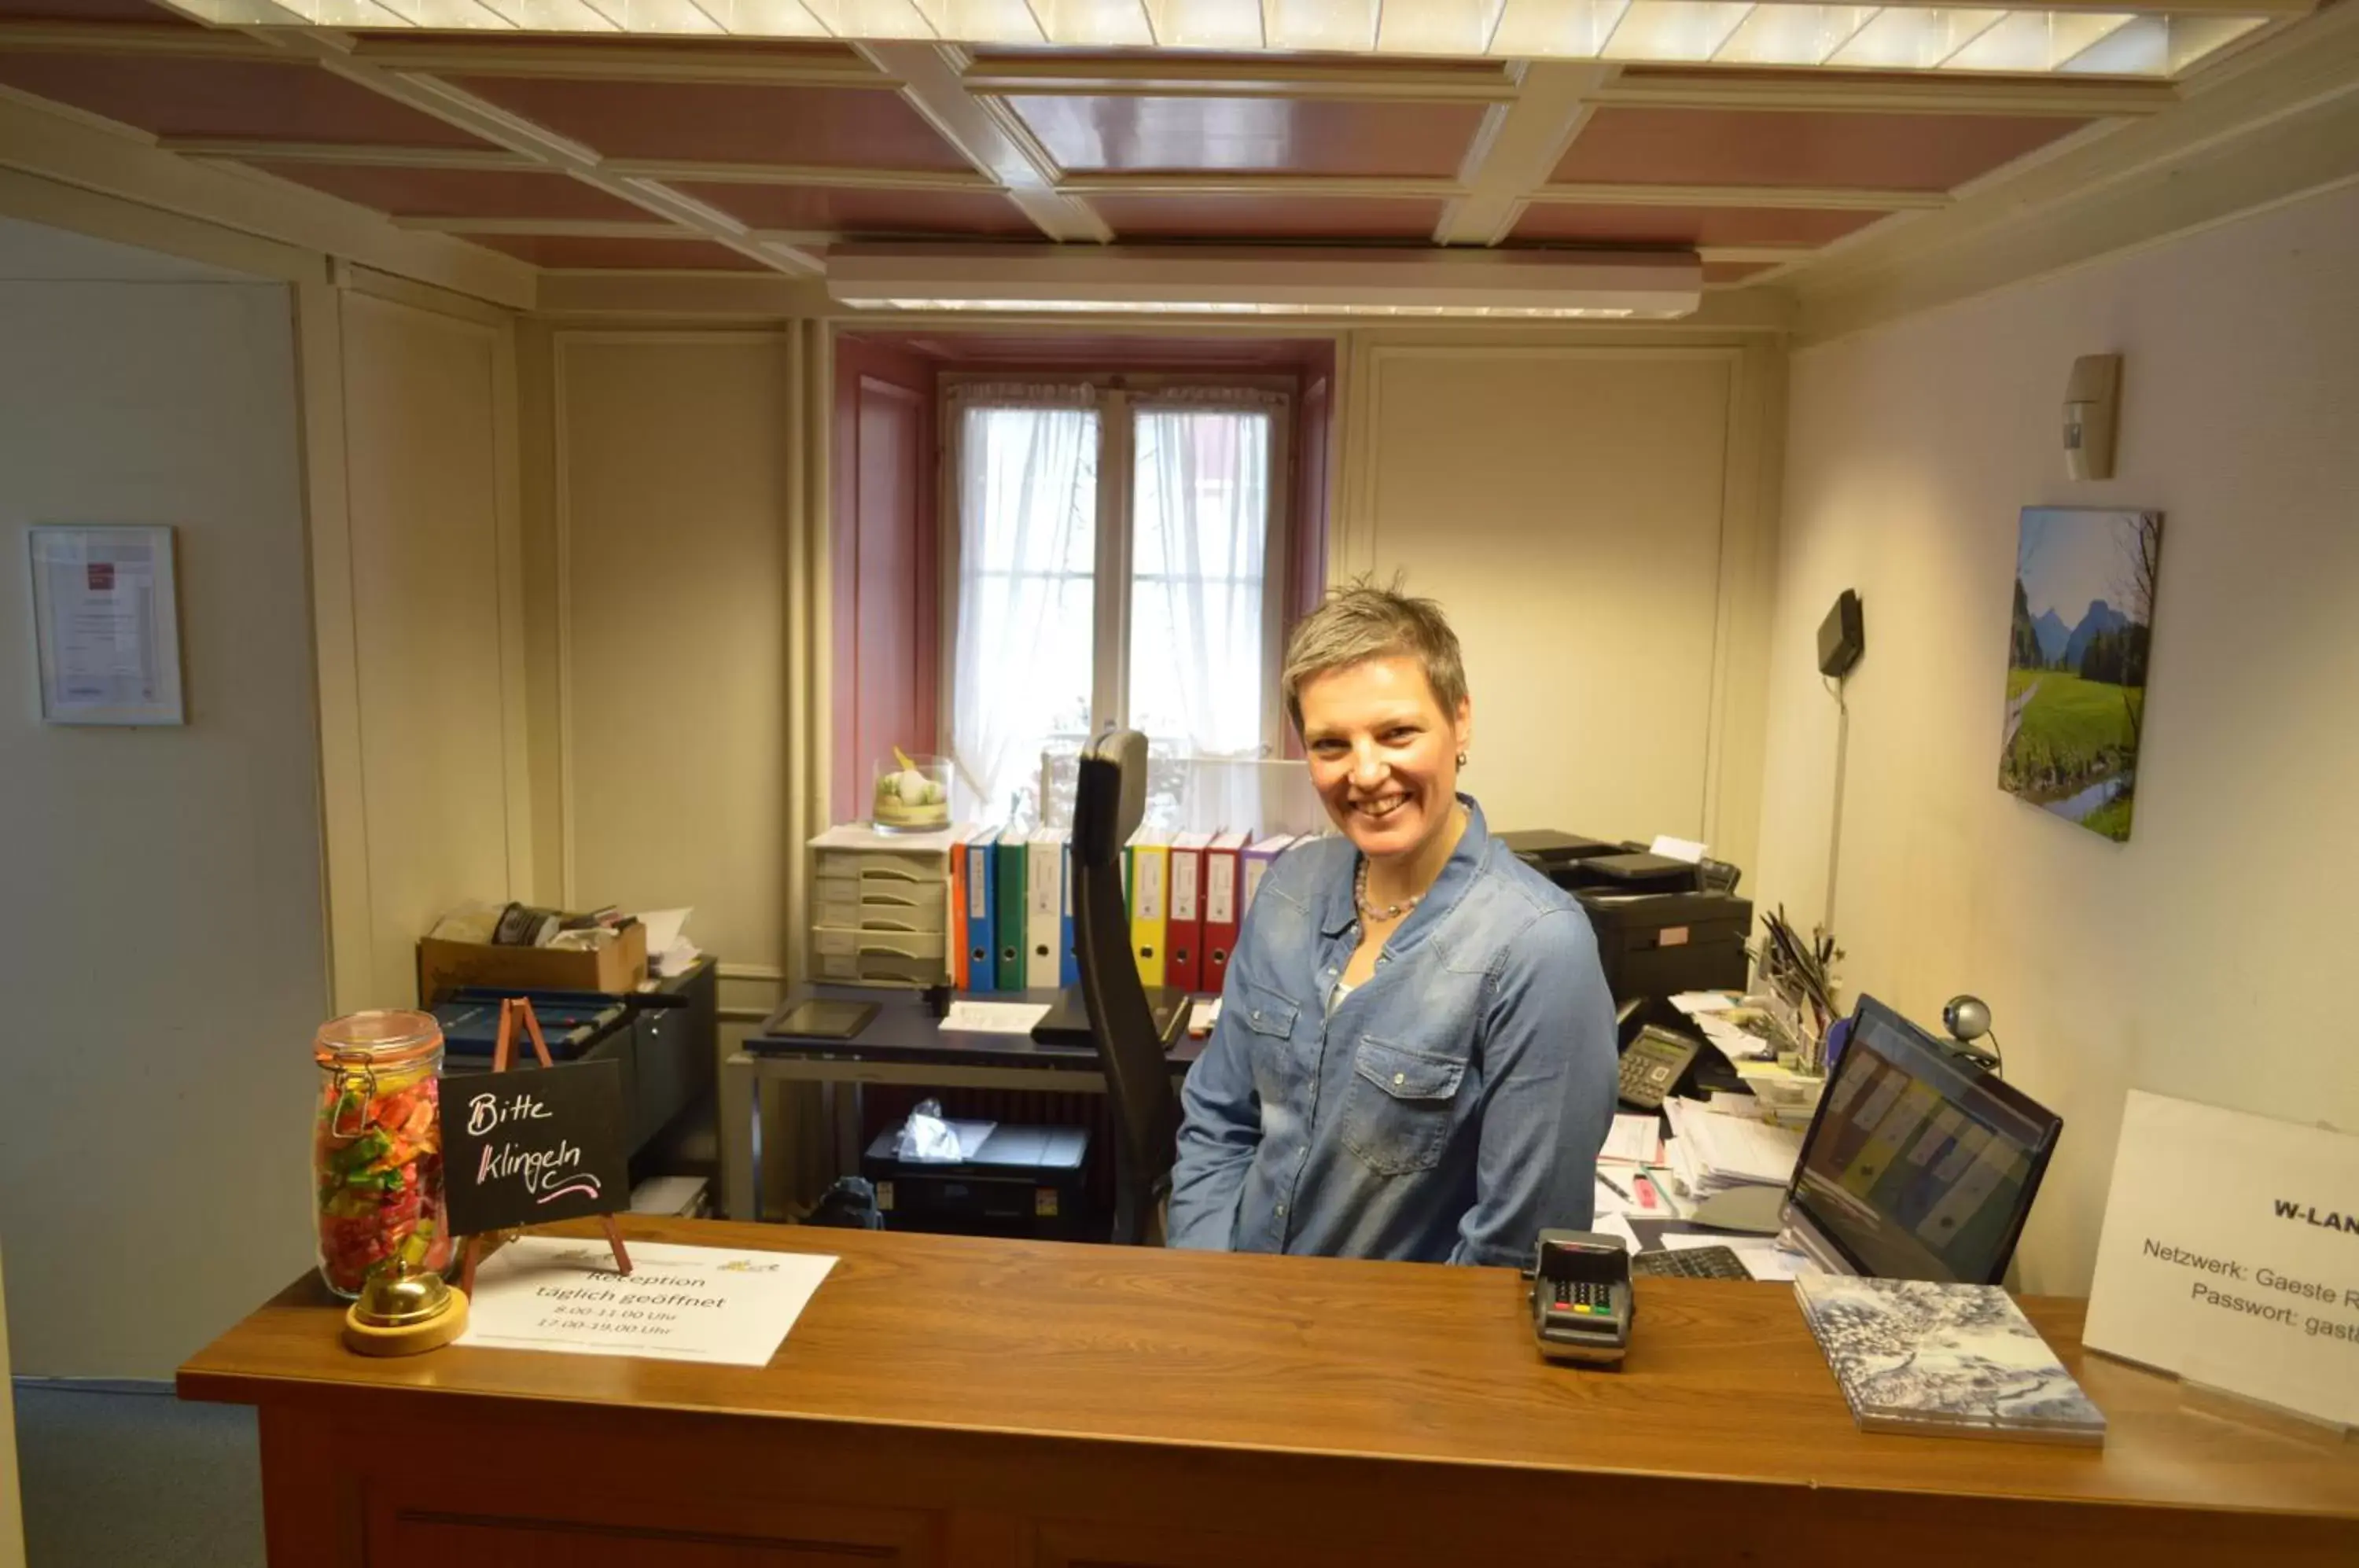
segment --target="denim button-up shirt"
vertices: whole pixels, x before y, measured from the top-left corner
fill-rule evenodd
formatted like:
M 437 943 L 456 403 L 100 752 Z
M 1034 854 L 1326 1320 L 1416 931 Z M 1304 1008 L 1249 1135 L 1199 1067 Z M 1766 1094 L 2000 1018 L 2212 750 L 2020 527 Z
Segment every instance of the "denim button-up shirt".
M 1291 848 L 1270 866 L 1248 911 L 1228 971 L 1220 1021 L 1187 1079 L 1167 1231 L 1173 1247 L 1499 1265 L 1527 1264 L 1541 1227 L 1586 1228 L 1593 1217 L 1594 1160 L 1610 1127 L 1617 1090 L 1614 1013 L 1587 917 L 1574 901 L 1492 838 L 1475 804 L 1465 797 L 1469 826 L 1426 898 L 1385 945 L 1372 977 L 1328 1011 L 1327 1000 L 1362 938 L 1352 891 L 1358 853 L 1344 838 L 1321 838 Z

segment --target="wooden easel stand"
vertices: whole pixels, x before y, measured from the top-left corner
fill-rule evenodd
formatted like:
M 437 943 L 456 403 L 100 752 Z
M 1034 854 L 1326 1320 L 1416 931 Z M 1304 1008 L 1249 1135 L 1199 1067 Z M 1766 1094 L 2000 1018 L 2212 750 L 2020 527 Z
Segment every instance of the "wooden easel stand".
M 527 1035 L 539 1065 L 546 1068 L 555 1065 L 529 1000 L 521 996 L 503 998 L 492 1068 L 494 1073 L 506 1073 L 512 1062 L 518 1023 Z M 497 1245 L 490 1236 L 472 1236 L 465 1238 L 462 1265 L 461 1289 L 473 1299 L 477 1263 Z M 600 1216 L 605 1237 L 613 1252 L 619 1274 L 631 1274 L 632 1266 L 614 1214 L 607 1214 Z

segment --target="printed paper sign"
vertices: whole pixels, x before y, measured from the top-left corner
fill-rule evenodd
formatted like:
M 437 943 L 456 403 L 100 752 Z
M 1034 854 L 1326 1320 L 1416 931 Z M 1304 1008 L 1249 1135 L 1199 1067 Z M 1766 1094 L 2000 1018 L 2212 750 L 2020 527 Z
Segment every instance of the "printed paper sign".
M 2334 1422 L 2359 1425 L 2359 1137 L 2135 1092 L 2128 1097 L 2082 1340 L 2087 1346 L 2258 1400 Z
M 505 1246 L 480 1267 L 462 1345 L 756 1366 L 766 1364 L 836 1260 L 834 1257 L 633 1242 L 631 1275 L 619 1274 L 604 1240 L 528 1236 Z
M 33 604 L 43 718 L 51 724 L 177 724 L 183 722 L 172 529 L 168 526 L 38 527 L 28 531 L 33 572 Z

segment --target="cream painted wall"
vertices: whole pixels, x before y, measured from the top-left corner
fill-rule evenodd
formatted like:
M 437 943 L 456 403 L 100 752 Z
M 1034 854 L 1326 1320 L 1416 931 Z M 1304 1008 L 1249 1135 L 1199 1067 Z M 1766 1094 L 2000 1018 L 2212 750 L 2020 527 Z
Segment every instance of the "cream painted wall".
M 0 282 L 0 993 L 9 1010 L 0 1039 L 0 1232 L 7 1247 L 9 1333 L 18 1374 L 158 1377 L 309 1264 L 303 1128 L 310 1091 L 307 1043 L 326 1006 L 311 653 L 289 289 L 277 284 Z M 23 528 L 53 520 L 176 525 L 187 725 L 134 731 L 45 726 L 38 716 Z
M 1465 781 L 1495 828 L 1553 827 L 1607 837 L 1692 836 L 1749 868 L 1756 824 L 1760 709 L 1756 672 L 1767 615 L 1767 517 L 1763 475 L 1778 369 L 1773 346 L 1740 343 L 1645 345 L 1500 338 L 1449 343 L 1427 334 L 1412 340 L 1367 339 L 1356 346 L 1345 458 L 1349 500 L 1332 577 L 1370 571 L 1442 602 L 1465 650 L 1476 734 Z
M 2027 1290 L 2079 1293 L 2087 1288 L 2125 1091 L 2139 1088 L 2278 1116 L 2359 1128 L 2359 1058 L 2320 986 L 2342 978 L 2349 888 L 2359 873 L 2359 820 L 2348 799 L 2359 752 L 2349 715 L 2359 711 L 2359 190 L 2346 188 L 2226 226 L 1810 349 L 1795 356 L 1762 829 L 1764 893 L 1809 916 L 1822 908 L 1836 714 L 1814 671 L 1813 629 L 1839 589 L 1863 593 L 1868 651 L 1851 685 L 1851 750 L 1836 919 L 1850 983 L 1933 1023 L 1949 995 L 1972 989 L 1992 1003 L 2011 1079 L 2065 1117 L 2066 1130 L 2019 1254 Z M 2134 837 L 2119 846 L 2001 793 L 1995 783 L 2018 509 L 2026 504 L 2152 506 L 2167 515 Z M 2126 355 L 2118 478 L 2074 485 L 2062 478 L 2058 407 L 2072 357 L 2103 351 Z
M 557 569 L 556 637 L 536 641 L 558 656 L 563 885 L 569 902 L 641 908 L 694 905 L 691 935 L 724 963 L 724 1005 L 757 1007 L 773 995 L 788 945 L 788 669 L 794 396 L 789 337 L 778 332 L 559 332 L 550 354 L 556 487 L 548 507 Z
M 520 538 L 515 496 L 511 328 L 351 291 L 340 302 L 351 636 L 358 724 L 358 792 L 364 822 L 368 981 L 348 1006 L 415 1006 L 415 943 L 442 911 L 467 898 L 499 901 L 527 890 L 531 853 L 526 753 Z

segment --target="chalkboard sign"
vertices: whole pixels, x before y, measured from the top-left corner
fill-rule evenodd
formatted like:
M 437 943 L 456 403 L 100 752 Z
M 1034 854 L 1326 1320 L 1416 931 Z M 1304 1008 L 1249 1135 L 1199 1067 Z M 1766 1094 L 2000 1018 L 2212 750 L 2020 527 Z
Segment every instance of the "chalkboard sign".
M 620 1062 L 608 1060 L 493 1073 L 455 1075 L 443 1080 L 440 1113 L 450 1225 L 453 1235 L 465 1236 L 626 1210 L 629 1203 Z

